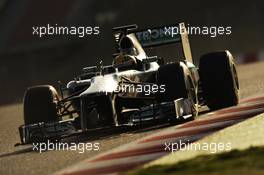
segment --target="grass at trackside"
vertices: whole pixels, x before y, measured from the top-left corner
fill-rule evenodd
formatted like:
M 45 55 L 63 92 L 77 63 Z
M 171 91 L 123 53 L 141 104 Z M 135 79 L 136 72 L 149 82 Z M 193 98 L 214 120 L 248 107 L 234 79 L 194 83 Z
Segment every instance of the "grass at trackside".
M 177 163 L 178 164 L 164 165 L 157 165 L 142 169 L 142 167 L 124 174 L 129 175 L 193 175 L 191 174 L 200 175 L 232 175 L 236 174 L 243 175 L 264 175 L 264 147 L 252 147 L 248 149 L 241 151 L 235 150 L 227 153 L 215 154 L 199 156 L 195 158 Z

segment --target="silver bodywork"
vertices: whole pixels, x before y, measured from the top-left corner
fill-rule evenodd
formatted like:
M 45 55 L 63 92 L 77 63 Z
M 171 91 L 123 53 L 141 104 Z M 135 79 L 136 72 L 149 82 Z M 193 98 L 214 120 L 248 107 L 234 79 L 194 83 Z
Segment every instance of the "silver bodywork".
M 96 99 L 103 96 L 107 98 L 111 103 L 111 110 L 112 114 L 109 114 L 109 117 L 113 117 L 113 126 L 132 125 L 147 121 L 158 119 L 172 120 L 177 119 L 186 119 L 191 117 L 195 114 L 192 110 L 192 106 L 199 102 L 181 98 L 170 102 L 158 103 L 155 102 L 155 95 L 145 96 L 139 93 L 131 92 L 127 93 L 115 91 L 122 83 L 141 84 L 155 84 L 155 78 L 160 66 L 157 62 L 158 58 L 156 56 L 152 57 L 148 57 L 138 39 L 135 33 L 125 34 L 118 34 L 118 42 L 122 41 L 123 36 L 129 38 L 133 43 L 137 54 L 131 56 L 140 63 L 140 67 L 123 69 L 122 65 L 101 66 L 84 68 L 85 71 L 89 78 L 78 78 L 68 83 L 66 89 L 69 93 L 69 97 L 63 99 L 57 104 L 68 111 L 68 107 L 65 107 L 67 103 L 73 103 L 75 109 L 74 113 L 78 114 L 80 127 L 75 130 L 81 129 L 83 131 L 89 130 L 88 121 L 92 116 L 93 110 L 97 106 L 92 103 L 87 103 L 87 101 L 93 101 L 97 102 Z M 50 124 L 40 123 L 32 125 L 22 126 L 20 128 L 21 139 L 22 143 L 27 143 L 32 142 L 32 133 L 40 130 L 45 132 L 45 137 L 53 136 L 54 129 L 52 126 L 56 127 L 60 136 L 72 133 L 74 129 L 69 126 L 72 122 L 74 126 L 74 118 L 69 121 L 62 121 Z M 188 38 L 186 35 L 182 35 L 174 41 L 182 40 L 183 51 L 186 57 L 180 64 L 183 68 L 192 78 L 195 90 L 194 90 L 196 97 L 198 92 L 198 82 L 199 78 L 197 68 L 193 65 Z M 121 124 L 118 119 L 118 114 L 116 110 L 115 101 L 117 97 L 128 99 L 134 99 L 140 101 L 150 101 L 150 105 L 142 106 L 137 105 L 137 108 L 125 111 L 123 115 L 126 116 L 129 114 L 128 118 L 128 122 Z M 92 108 L 88 114 L 87 112 L 87 108 Z M 98 118 L 97 112 L 94 116 Z M 80 92 L 75 89 L 81 89 Z

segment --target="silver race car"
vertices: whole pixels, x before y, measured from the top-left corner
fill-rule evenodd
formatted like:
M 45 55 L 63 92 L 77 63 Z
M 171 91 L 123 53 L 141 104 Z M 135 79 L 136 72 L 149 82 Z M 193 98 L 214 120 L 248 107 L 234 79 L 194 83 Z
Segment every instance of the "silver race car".
M 155 124 L 155 121 L 159 121 L 172 123 L 179 120 L 192 120 L 198 115 L 199 107 L 206 105 L 212 110 L 226 107 L 238 104 L 239 98 L 239 87 L 234 58 L 228 50 L 209 53 L 201 56 L 200 60 L 199 69 L 194 65 L 193 61 L 187 32 L 184 23 L 180 23 L 175 25 L 152 28 L 145 30 L 139 30 L 136 25 L 118 27 L 113 29 L 115 39 L 117 54 L 113 55 L 113 63 L 109 66 L 104 66 L 102 62 L 97 66 L 83 68 L 83 73 L 70 82 L 65 86 L 60 85 L 59 94 L 56 89 L 49 85 L 34 86 L 27 89 L 24 96 L 24 125 L 20 126 L 19 130 L 22 144 L 45 141 L 46 140 L 56 140 L 77 133 L 83 132 L 95 128 L 130 126 L 139 125 L 143 123 L 151 123 Z M 146 55 L 146 48 L 154 48 L 163 45 L 176 44 L 180 43 L 184 57 L 179 61 L 164 63 L 164 59 L 154 55 Z M 175 26 L 179 28 L 181 32 L 174 33 Z

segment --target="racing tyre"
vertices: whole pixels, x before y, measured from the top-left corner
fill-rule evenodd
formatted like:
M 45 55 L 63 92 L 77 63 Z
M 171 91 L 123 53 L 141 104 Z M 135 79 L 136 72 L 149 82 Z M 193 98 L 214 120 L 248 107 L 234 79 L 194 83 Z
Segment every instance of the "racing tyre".
M 157 75 L 157 83 L 159 86 L 164 85 L 165 85 L 165 92 L 161 93 L 158 94 L 157 99 L 159 102 L 172 101 L 179 98 L 186 98 L 188 97 L 187 93 L 187 89 L 185 81 L 185 77 L 183 68 L 180 65 L 180 63 L 172 63 L 160 67 L 158 70 Z
M 198 106 L 197 89 L 192 79 L 189 71 L 187 67 L 185 68 L 184 69 L 185 64 L 183 63 L 170 63 L 172 64 L 167 64 L 159 68 L 157 74 L 157 82 L 158 86 L 165 85 L 165 92 L 163 93 L 159 93 L 157 96 L 157 101 L 160 102 L 173 101 L 177 99 L 182 98 L 189 99 L 191 102 L 191 106 L 192 116 L 190 120 L 194 119 L 198 114 Z
M 208 107 L 212 110 L 218 109 L 235 105 L 237 105 L 239 101 L 239 85 L 234 59 L 231 53 L 227 50 L 221 51 L 209 53 L 204 55 L 200 58 L 199 73 L 200 77 L 203 96 Z
M 42 122 L 49 122 L 56 121 L 59 119 L 56 106 L 59 99 L 58 98 L 58 94 L 54 87 L 53 87 L 49 85 L 43 85 L 39 86 L 29 87 L 25 93 L 23 102 L 24 104 L 24 119 L 25 125 L 37 123 Z

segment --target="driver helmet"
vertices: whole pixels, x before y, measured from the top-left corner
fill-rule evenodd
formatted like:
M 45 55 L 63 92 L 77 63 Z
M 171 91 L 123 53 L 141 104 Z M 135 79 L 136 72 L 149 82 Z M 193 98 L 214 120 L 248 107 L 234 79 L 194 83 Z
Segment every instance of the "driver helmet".
M 120 42 L 119 44 L 120 46 L 120 53 L 123 55 L 127 55 L 136 56 L 137 54 L 136 49 L 132 41 L 129 37 L 123 37 Z

